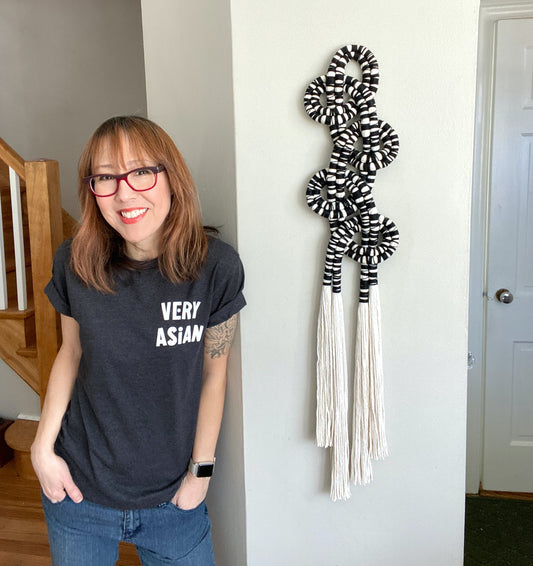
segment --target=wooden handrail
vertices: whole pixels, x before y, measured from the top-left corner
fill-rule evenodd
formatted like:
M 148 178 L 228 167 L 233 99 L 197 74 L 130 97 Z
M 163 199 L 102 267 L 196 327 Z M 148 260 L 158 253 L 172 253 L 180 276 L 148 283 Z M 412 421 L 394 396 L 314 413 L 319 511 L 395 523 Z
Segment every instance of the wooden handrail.
M 31 254 L 33 289 L 35 312 L 37 355 L 40 383 L 40 396 L 42 405 L 45 395 L 50 371 L 61 342 L 59 318 L 54 308 L 48 300 L 44 292 L 45 285 L 50 280 L 54 254 L 63 239 L 63 225 L 59 177 L 59 167 L 57 161 L 49 160 L 25 162 L 27 204 Z
M 23 159 L 0 137 L 0 159 L 15 171 L 20 178 L 24 179 L 26 178 L 25 167 L 25 163 Z

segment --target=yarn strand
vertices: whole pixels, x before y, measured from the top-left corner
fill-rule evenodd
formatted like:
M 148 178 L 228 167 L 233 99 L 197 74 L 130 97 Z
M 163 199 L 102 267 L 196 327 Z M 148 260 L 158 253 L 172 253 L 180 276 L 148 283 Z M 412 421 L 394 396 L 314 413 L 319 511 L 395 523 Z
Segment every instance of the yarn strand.
M 370 363 L 369 354 L 369 303 L 359 303 L 357 321 L 355 354 L 354 391 L 354 410 L 352 430 L 352 446 L 350 466 L 351 470 L 350 479 L 356 485 L 365 485 L 371 482 L 373 478 L 372 466 L 370 461 L 369 440 L 369 370 Z
M 345 346 L 345 336 L 342 297 L 340 293 L 333 293 L 333 315 L 332 319 L 335 342 L 334 359 L 334 431 L 332 453 L 332 468 L 331 499 L 335 501 L 340 499 L 344 500 L 350 498 L 350 491 L 348 479 L 349 475 L 349 445 L 348 422 L 348 376 Z
M 370 458 L 377 460 L 382 460 L 388 456 L 388 449 L 385 428 L 384 383 L 382 356 L 381 325 L 381 311 L 378 285 L 371 285 L 369 291 L 369 319 L 370 327 L 369 331 L 370 337 L 369 341 L 370 347 L 369 364 L 370 390 L 370 444 L 369 448 Z
M 333 389 L 332 370 L 334 363 L 335 340 L 332 331 L 333 327 L 332 320 L 333 313 L 332 308 L 332 287 L 324 285 L 322 289 L 317 332 L 317 404 L 316 427 L 316 442 L 318 447 L 331 447 L 333 442 Z

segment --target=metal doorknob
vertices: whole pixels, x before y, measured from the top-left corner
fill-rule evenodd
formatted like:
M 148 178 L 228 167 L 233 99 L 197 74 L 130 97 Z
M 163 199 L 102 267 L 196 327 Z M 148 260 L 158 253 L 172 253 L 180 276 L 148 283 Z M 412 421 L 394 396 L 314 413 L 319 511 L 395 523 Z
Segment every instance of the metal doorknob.
M 495 298 L 499 301 L 506 304 L 513 302 L 514 298 L 513 294 L 507 289 L 502 288 L 497 291 L 495 295 Z

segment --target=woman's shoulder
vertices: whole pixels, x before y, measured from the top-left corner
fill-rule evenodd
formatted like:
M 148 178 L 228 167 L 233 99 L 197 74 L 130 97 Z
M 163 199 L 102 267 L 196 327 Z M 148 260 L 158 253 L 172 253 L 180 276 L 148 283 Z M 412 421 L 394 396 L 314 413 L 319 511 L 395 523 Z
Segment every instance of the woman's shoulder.
M 69 238 L 61 243 L 58 247 L 55 254 L 55 262 L 70 261 L 71 252 L 72 238 Z
M 208 238 L 208 245 L 207 260 L 217 263 L 240 263 L 239 255 L 234 247 L 215 236 L 210 235 Z
M 229 278 L 244 278 L 244 271 L 242 263 L 238 253 L 232 246 L 217 237 L 209 236 L 207 254 L 204 273 L 209 273 L 211 278 L 214 274 L 216 277 Z

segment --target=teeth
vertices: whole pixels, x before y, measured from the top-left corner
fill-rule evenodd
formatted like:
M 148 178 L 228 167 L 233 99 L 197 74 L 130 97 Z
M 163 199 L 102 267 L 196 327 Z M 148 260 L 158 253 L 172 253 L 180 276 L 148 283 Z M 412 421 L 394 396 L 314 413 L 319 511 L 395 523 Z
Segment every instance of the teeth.
M 120 211 L 121 216 L 122 216 L 129 219 L 138 217 L 139 216 L 147 211 L 147 207 L 143 209 L 138 209 L 130 211 Z

